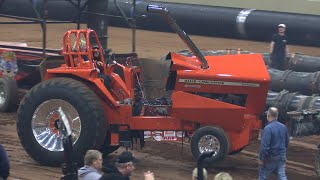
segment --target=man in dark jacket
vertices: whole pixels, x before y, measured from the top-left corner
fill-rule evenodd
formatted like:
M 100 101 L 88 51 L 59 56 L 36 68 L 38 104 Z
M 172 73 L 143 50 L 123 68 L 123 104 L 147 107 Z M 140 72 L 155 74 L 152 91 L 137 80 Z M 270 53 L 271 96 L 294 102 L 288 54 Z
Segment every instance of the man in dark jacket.
M 104 168 L 104 175 L 99 179 L 102 180 L 129 180 L 132 173 L 135 169 L 135 167 L 134 163 L 138 162 L 139 161 L 135 158 L 133 156 L 131 152 L 126 151 L 122 153 L 116 158 L 114 165 L 109 165 L 105 167 Z
M 279 24 L 278 27 L 278 32 L 272 36 L 272 40 L 270 44 L 270 52 L 271 62 L 270 67 L 277 69 L 284 70 L 286 67 L 287 62 L 286 61 L 286 57 L 289 57 L 289 55 L 288 38 L 285 33 L 286 29 L 286 25 L 284 24 Z
M 9 171 L 10 169 L 8 157 L 6 152 L 3 146 L 0 143 L 0 180 L 5 179 L 7 179 L 9 175 Z
M 114 165 L 108 165 L 103 168 L 104 174 L 100 179 L 101 180 L 130 180 L 130 177 L 134 170 L 135 170 L 135 165 L 133 164 L 139 161 L 134 157 L 133 156 L 131 152 L 126 151 L 122 153 L 116 158 Z M 147 180 L 154 180 L 154 178 L 153 173 L 149 172 L 144 173 L 144 179 Z
M 259 175 L 259 180 L 266 180 L 271 173 L 275 173 L 278 177 L 279 180 L 287 180 L 285 171 L 286 157 L 286 152 L 289 141 L 288 131 L 285 125 L 277 121 L 278 115 L 278 110 L 274 107 L 270 107 L 267 112 L 267 116 L 268 124 L 263 130 L 261 137 L 261 141 L 259 159 L 260 168 Z

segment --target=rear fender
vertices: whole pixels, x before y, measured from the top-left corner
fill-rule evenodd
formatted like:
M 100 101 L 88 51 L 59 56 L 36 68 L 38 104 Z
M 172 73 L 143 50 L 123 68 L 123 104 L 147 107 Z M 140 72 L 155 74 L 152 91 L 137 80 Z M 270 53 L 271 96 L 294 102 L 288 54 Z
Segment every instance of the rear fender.
M 46 74 L 46 75 L 45 79 L 49 79 L 57 77 L 63 77 L 72 78 L 82 82 L 88 85 L 107 105 L 114 107 L 118 107 L 119 105 L 115 99 L 111 94 L 107 88 L 105 86 L 101 79 L 96 76 L 94 79 L 94 77 L 91 73 L 84 75 L 83 73 L 80 75 L 73 74 L 68 72 L 53 72 L 55 71 L 51 72 L 51 71 L 56 69 L 49 69 Z M 91 77 L 88 79 L 83 77 Z
M 45 74 L 49 68 L 50 69 L 51 69 L 59 67 L 63 64 L 65 63 L 64 59 L 52 58 L 48 58 L 44 59 L 39 65 L 39 69 L 41 78 L 41 80 L 44 80 Z

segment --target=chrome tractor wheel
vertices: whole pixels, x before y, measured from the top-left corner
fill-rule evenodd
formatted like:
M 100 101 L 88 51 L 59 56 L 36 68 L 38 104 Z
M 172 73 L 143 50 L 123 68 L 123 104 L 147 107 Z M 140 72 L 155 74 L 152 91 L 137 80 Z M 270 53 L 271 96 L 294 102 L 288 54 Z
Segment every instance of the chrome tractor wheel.
M 81 120 L 79 114 L 75 108 L 69 103 L 63 100 L 59 99 L 52 99 L 44 102 L 39 105 L 35 111 L 32 117 L 32 129 L 34 137 L 41 146 L 46 149 L 50 151 L 64 151 L 63 144 L 63 134 L 61 133 L 62 127 L 62 122 L 59 115 L 57 107 L 61 107 L 63 111 L 66 115 L 72 130 L 72 141 L 74 145 L 77 142 L 80 136 L 81 130 Z
M 22 145 L 29 155 L 40 164 L 52 166 L 60 166 L 64 161 L 63 152 L 63 137 L 62 128 L 64 128 L 63 124 L 58 112 L 60 106 L 66 117 L 71 127 L 72 133 L 71 133 L 73 144 L 73 158 L 77 164 L 83 164 L 83 157 L 86 151 L 90 149 L 98 149 L 102 147 L 104 143 L 106 132 L 106 121 L 104 109 L 97 95 L 87 86 L 81 82 L 70 78 L 55 78 L 40 83 L 34 87 L 26 94 L 19 107 L 17 115 L 17 131 Z
M 198 143 L 198 148 L 200 153 L 207 152 L 213 152 L 213 156 L 215 156 L 220 152 L 220 148 L 221 148 L 219 140 L 215 136 L 211 135 L 206 135 L 202 137 L 201 137 Z
M 228 155 L 229 151 L 229 141 L 224 131 L 215 127 L 210 126 L 206 126 L 200 128 L 195 131 L 191 139 L 191 150 L 194 158 L 197 159 L 201 153 L 208 152 L 213 152 L 212 158 L 207 159 L 211 162 L 222 160 Z

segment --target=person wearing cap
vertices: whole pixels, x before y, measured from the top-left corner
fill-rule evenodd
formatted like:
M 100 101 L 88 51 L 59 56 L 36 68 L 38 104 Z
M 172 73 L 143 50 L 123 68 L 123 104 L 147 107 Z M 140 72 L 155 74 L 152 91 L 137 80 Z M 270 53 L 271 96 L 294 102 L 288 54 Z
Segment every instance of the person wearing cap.
M 80 168 L 78 171 L 78 179 L 81 180 L 98 180 L 102 175 L 101 171 L 102 167 L 103 160 L 102 157 L 102 153 L 96 150 L 88 150 L 84 158 L 84 167 Z
M 288 38 L 285 33 L 286 31 L 286 25 L 284 24 L 279 24 L 278 27 L 278 32 L 272 36 L 272 40 L 270 44 L 270 56 L 271 60 L 270 67 L 282 70 L 284 70 L 286 66 L 286 57 L 289 57 L 289 55 Z
M 130 180 L 130 177 L 135 169 L 135 163 L 139 162 L 138 161 L 135 157 L 133 157 L 132 153 L 128 151 L 126 151 L 122 153 L 115 159 L 115 161 L 114 165 L 110 165 L 105 167 L 104 170 L 104 175 L 99 179 L 102 180 Z M 144 173 L 144 180 L 154 180 L 154 174 L 149 171 Z
M 192 173 L 192 180 L 197 180 L 198 176 L 198 168 L 195 168 Z M 205 168 L 203 168 L 203 176 L 204 180 L 207 180 L 208 176 L 208 174 Z
M 261 136 L 261 141 L 259 157 L 259 166 L 260 164 L 259 173 L 259 180 L 264 180 L 268 179 L 268 178 L 271 173 L 275 173 L 278 177 L 279 180 L 285 180 L 287 179 L 285 171 L 286 159 L 286 151 L 288 146 L 289 140 L 288 131 L 286 126 L 278 121 L 278 109 L 274 107 L 270 107 L 267 112 L 267 116 L 268 124 L 263 130 Z

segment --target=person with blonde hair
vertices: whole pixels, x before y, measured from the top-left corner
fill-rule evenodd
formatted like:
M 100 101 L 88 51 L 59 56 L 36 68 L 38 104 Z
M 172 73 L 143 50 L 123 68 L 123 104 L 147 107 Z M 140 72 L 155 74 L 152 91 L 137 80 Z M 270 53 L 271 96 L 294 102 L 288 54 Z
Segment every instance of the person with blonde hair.
M 75 65 L 77 67 L 85 66 L 87 65 L 86 63 L 89 59 L 87 55 L 83 55 L 77 56 L 78 55 L 73 55 L 74 66 Z M 87 43 L 84 39 L 80 39 L 79 42 L 79 52 L 86 52 L 87 50 Z M 76 40 L 73 45 L 72 50 L 74 52 L 78 52 L 77 44 L 78 45 L 77 41 Z
M 192 173 L 192 180 L 197 180 L 198 176 L 198 168 L 195 168 Z M 203 176 L 204 180 L 207 180 L 208 176 L 208 174 L 205 168 L 203 168 Z
M 217 174 L 214 178 L 214 180 L 233 180 L 233 179 L 229 173 L 223 172 L 221 172 Z
M 82 39 L 80 39 L 79 44 L 79 48 L 80 52 L 85 52 L 86 50 L 86 41 Z M 72 48 L 72 51 L 77 51 L 77 41 L 75 41 Z

